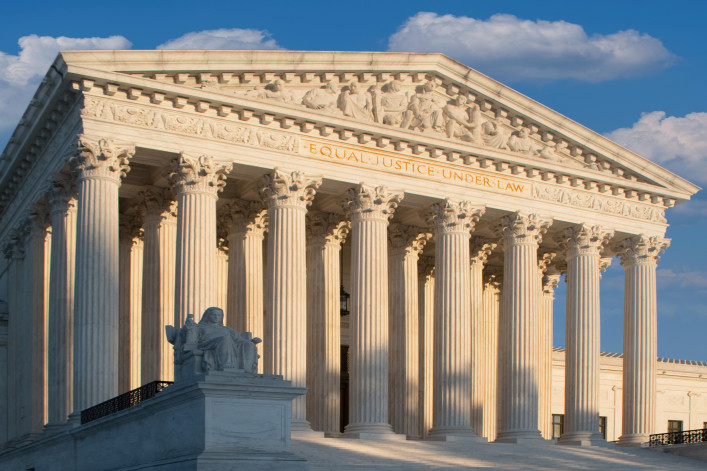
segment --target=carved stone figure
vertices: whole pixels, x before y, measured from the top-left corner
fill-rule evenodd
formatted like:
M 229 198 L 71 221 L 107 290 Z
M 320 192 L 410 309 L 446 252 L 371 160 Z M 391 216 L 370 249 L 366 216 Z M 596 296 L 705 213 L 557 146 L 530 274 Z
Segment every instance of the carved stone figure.
M 501 149 L 505 149 L 508 138 L 508 132 L 500 124 L 497 117 L 496 119 L 486 121 L 481 125 L 482 137 L 484 144 L 488 146 Z
M 196 374 L 212 371 L 225 371 L 256 373 L 259 356 L 257 352 L 256 344 L 260 343 L 262 339 L 252 337 L 250 332 L 240 334 L 234 330 L 223 325 L 223 310 L 217 307 L 209 307 L 203 314 L 199 323 L 195 324 L 193 314 L 188 315 L 184 325 L 180 330 L 171 325 L 165 328 L 168 341 L 174 345 L 175 375 L 177 380 Z
M 333 81 L 329 81 L 324 88 L 318 88 L 310 90 L 305 94 L 302 100 L 302 104 L 308 108 L 317 110 L 328 111 L 335 110 L 337 107 L 337 100 L 339 95 L 339 91 Z
M 443 115 L 447 120 L 445 126 L 447 136 L 451 138 L 456 138 L 467 141 L 476 142 L 480 141 L 480 128 L 479 124 L 480 118 L 480 114 L 478 106 L 468 106 L 466 96 L 459 94 L 452 103 L 447 104 L 443 109 Z
M 361 90 L 359 84 L 353 80 L 347 88 L 343 90 L 339 98 L 339 107 L 345 116 L 349 116 L 362 120 L 372 120 L 372 101 L 371 96 L 368 92 Z
M 442 113 L 444 102 L 434 94 L 435 83 L 431 81 L 427 81 L 419 92 L 412 97 L 408 106 L 408 110 L 404 114 L 403 121 L 401 127 L 407 129 L 418 129 L 424 131 L 431 130 L 444 132 L 444 121 Z
M 252 96 L 256 98 L 267 99 L 288 103 L 294 103 L 295 101 L 292 92 L 286 89 L 283 81 L 279 79 L 276 79 L 263 88 L 250 90 L 245 94 L 248 96 Z
M 382 88 L 374 88 L 373 95 L 374 115 L 376 122 L 396 126 L 402 123 L 404 114 L 408 106 L 408 95 L 401 88 L 400 81 L 394 80 Z
M 508 140 L 507 146 L 513 151 L 528 154 L 533 153 L 533 146 L 534 142 L 529 136 L 529 130 L 526 128 L 522 128 L 517 133 L 513 133 Z
M 547 146 L 540 151 L 540 157 L 553 162 L 571 163 L 575 163 L 575 161 L 567 159 L 563 159 L 560 154 L 567 146 L 567 144 L 561 141 L 551 146 Z

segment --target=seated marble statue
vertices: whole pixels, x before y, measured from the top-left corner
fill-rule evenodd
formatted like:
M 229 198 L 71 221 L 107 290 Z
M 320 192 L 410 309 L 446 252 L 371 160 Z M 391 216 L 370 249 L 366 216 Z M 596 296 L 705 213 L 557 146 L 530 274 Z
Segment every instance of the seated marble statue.
M 241 334 L 223 324 L 224 315 L 222 309 L 215 307 L 209 307 L 203 314 L 198 324 L 195 324 L 193 315 L 189 314 L 183 327 L 179 329 L 172 326 L 166 326 L 167 340 L 174 345 L 175 357 L 175 375 L 177 380 L 192 374 L 205 373 L 212 371 L 228 371 L 252 373 L 257 373 L 258 355 L 256 345 L 262 341 L 258 338 L 253 338 L 249 332 Z

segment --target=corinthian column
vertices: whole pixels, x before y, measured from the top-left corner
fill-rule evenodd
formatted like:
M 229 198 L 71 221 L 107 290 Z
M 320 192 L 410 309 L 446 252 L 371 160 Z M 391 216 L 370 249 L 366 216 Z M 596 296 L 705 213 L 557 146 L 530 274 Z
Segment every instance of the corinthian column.
M 470 282 L 471 314 L 471 426 L 478 435 L 483 436 L 484 422 L 485 384 L 487 380 L 485 366 L 487 362 L 487 343 L 489 342 L 488 333 L 486 333 L 483 292 L 484 288 L 483 277 L 483 270 L 489 255 L 498 244 L 478 238 L 473 238 L 471 246 Z
M 237 200 L 224 206 L 223 211 L 224 221 L 229 224 L 228 237 L 228 281 L 227 300 L 228 326 L 239 332 L 252 332 L 253 337 L 264 338 L 263 315 L 263 247 L 264 233 L 267 227 L 267 212 L 263 207 L 261 202 Z M 258 369 L 262 372 L 264 362 L 259 362 Z
M 72 165 L 77 177 L 78 192 L 77 209 L 77 230 L 74 323 L 74 414 L 117 395 L 118 387 L 119 247 L 119 219 L 118 192 L 121 181 L 129 169 L 128 160 L 134 153 L 134 147 L 118 147 L 113 141 L 107 140 L 94 141 L 82 136 L 79 141 L 79 154 L 72 159 Z
M 435 301 L 434 383 L 433 404 L 433 427 L 429 438 L 440 440 L 462 436 L 475 437 L 471 424 L 471 327 L 470 264 L 469 242 L 470 232 L 484 211 L 485 207 L 476 207 L 465 201 L 457 202 L 448 200 L 431 206 L 426 215 L 428 221 L 434 226 L 436 242 L 435 261 L 436 268 Z
M 505 327 L 499 337 L 500 349 L 503 353 L 500 424 L 496 442 L 517 443 L 527 440 L 541 440 L 541 435 L 538 426 L 538 396 L 537 371 L 538 347 L 537 343 L 539 298 L 537 249 L 542 235 L 550 224 L 551 220 L 541 218 L 534 214 L 528 215 L 518 212 L 512 215 L 504 217 L 501 229 L 503 234 L 504 250 L 504 278 L 502 311 L 500 324 Z
M 269 224 L 267 263 L 268 291 L 266 297 L 266 306 L 268 322 L 265 328 L 264 357 L 264 369 L 267 374 L 281 374 L 296 387 L 306 387 L 307 354 L 306 307 L 306 249 L 305 218 L 308 206 L 312 203 L 316 190 L 321 183 L 321 179 L 308 176 L 300 172 L 286 172 L 275 168 L 273 173 L 264 177 L 263 197 L 267 200 Z M 300 396 L 292 401 L 292 430 L 312 430 L 306 418 L 306 396 Z
M 419 395 L 419 416 L 420 428 L 419 435 L 423 438 L 427 438 L 432 427 L 433 393 L 433 366 L 434 344 L 434 304 L 435 282 L 434 273 L 435 269 L 433 256 L 421 256 L 418 262 L 419 312 L 419 376 L 420 380 Z
M 172 192 L 167 189 L 149 189 L 139 193 L 140 204 L 144 213 L 143 233 L 142 320 L 141 351 L 141 383 L 145 384 L 154 381 L 170 381 L 174 378 L 173 367 L 173 353 L 171 345 L 166 341 L 164 326 L 174 322 L 176 241 L 177 237 L 177 209 Z
M 539 414 L 539 427 L 542 437 L 549 440 L 553 438 L 552 421 L 552 363 L 553 341 L 553 312 L 554 290 L 559 282 L 561 275 L 541 261 L 540 278 L 540 286 L 541 290 L 540 297 L 538 340 L 539 351 L 538 372 Z
M 204 155 L 195 158 L 182 153 L 179 158 L 172 163 L 172 171 L 170 175 L 176 189 L 177 205 L 177 232 L 175 298 L 175 326 L 182 326 L 187 315 L 191 313 L 198 319 L 207 307 L 213 306 L 216 300 L 215 260 L 217 239 L 216 234 L 216 202 L 233 165 L 214 162 L 212 157 Z
M 599 429 L 599 412 L 600 302 L 599 284 L 600 276 L 600 253 L 603 247 L 613 235 L 613 231 L 607 231 L 598 226 L 581 225 L 569 228 L 563 234 L 562 241 L 567 247 L 567 286 L 565 402 L 565 420 L 564 431 L 558 443 L 585 446 L 603 442 Z
M 7 436 L 8 440 L 16 439 L 24 433 L 20 424 L 20 413 L 22 402 L 25 398 L 25 389 L 22 380 L 25 355 L 23 349 L 23 318 L 27 315 L 25 310 L 26 303 L 23 297 L 25 255 L 25 235 L 23 231 L 16 229 L 11 232 L 11 240 L 3 249 L 8 262 L 8 352 L 7 393 L 8 397 L 7 418 Z
M 388 325 L 389 319 L 387 233 L 387 225 L 403 194 L 389 191 L 384 187 L 374 187 L 362 184 L 357 188 L 349 190 L 344 205 L 351 216 L 352 257 L 351 262 L 351 310 L 350 421 L 345 430 L 346 435 L 353 438 L 370 438 L 393 433 L 388 421 Z
M 483 306 L 485 347 L 483 367 L 484 374 L 483 387 L 484 394 L 483 403 L 483 427 L 479 434 L 491 441 L 495 440 L 497 427 L 498 379 L 498 363 L 499 359 L 498 348 L 499 326 L 499 308 L 500 288 L 502 284 L 499 280 L 500 276 L 495 274 L 486 274 L 484 279 L 483 300 Z
M 624 446 L 639 446 L 648 441 L 650 434 L 654 433 L 656 408 L 657 319 L 656 280 L 656 269 L 659 256 L 669 244 L 669 240 L 658 237 L 647 237 L 642 235 L 627 240 L 618 248 L 625 273 L 623 385 L 623 431 L 616 444 Z
M 308 214 L 307 237 L 307 314 L 307 356 L 308 360 L 307 377 L 307 415 L 314 430 L 330 433 L 340 433 L 340 358 L 341 353 L 340 326 L 340 249 L 349 231 L 349 221 L 343 221 L 341 216 L 332 214 L 315 212 Z
M 420 437 L 419 412 L 419 317 L 418 284 L 418 258 L 431 234 L 425 232 L 421 229 L 396 223 L 389 228 L 389 236 L 391 247 L 389 258 L 389 307 L 390 311 L 389 332 L 389 396 L 388 404 L 390 415 L 390 422 L 395 432 L 412 437 Z
M 142 226 L 142 216 L 138 215 L 121 215 L 120 228 L 120 255 L 119 268 L 120 278 L 119 295 L 120 299 L 119 314 L 119 393 L 124 393 L 140 386 L 141 362 L 141 320 L 143 253 Z
M 74 270 L 76 239 L 76 189 L 69 178 L 58 178 L 54 183 L 48 195 L 52 230 L 50 258 L 49 327 L 48 350 L 48 428 L 64 425 L 72 411 L 73 393 L 73 341 L 74 297 Z

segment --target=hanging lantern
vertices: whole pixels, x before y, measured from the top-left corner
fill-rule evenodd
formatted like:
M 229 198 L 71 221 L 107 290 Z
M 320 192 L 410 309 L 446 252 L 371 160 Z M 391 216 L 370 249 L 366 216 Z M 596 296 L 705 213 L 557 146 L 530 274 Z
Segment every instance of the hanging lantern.
M 349 314 L 348 305 L 348 301 L 350 297 L 350 294 L 345 291 L 344 288 L 343 283 L 340 287 L 340 314 L 341 316 L 345 316 Z

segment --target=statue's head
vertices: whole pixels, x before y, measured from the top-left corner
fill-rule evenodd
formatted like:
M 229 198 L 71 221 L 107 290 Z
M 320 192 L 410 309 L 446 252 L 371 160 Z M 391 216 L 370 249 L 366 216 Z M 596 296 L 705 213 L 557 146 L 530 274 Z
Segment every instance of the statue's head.
M 208 324 L 223 325 L 224 314 L 222 309 L 217 307 L 208 307 L 204 312 L 198 324 Z
M 394 80 L 390 82 L 388 86 L 388 90 L 393 93 L 398 93 L 401 89 L 400 81 Z
M 352 94 L 355 94 L 359 92 L 359 86 L 357 82 L 353 81 L 349 84 L 349 89 Z
M 336 84 L 332 81 L 328 81 L 325 88 L 329 93 L 337 93 L 338 91 Z

